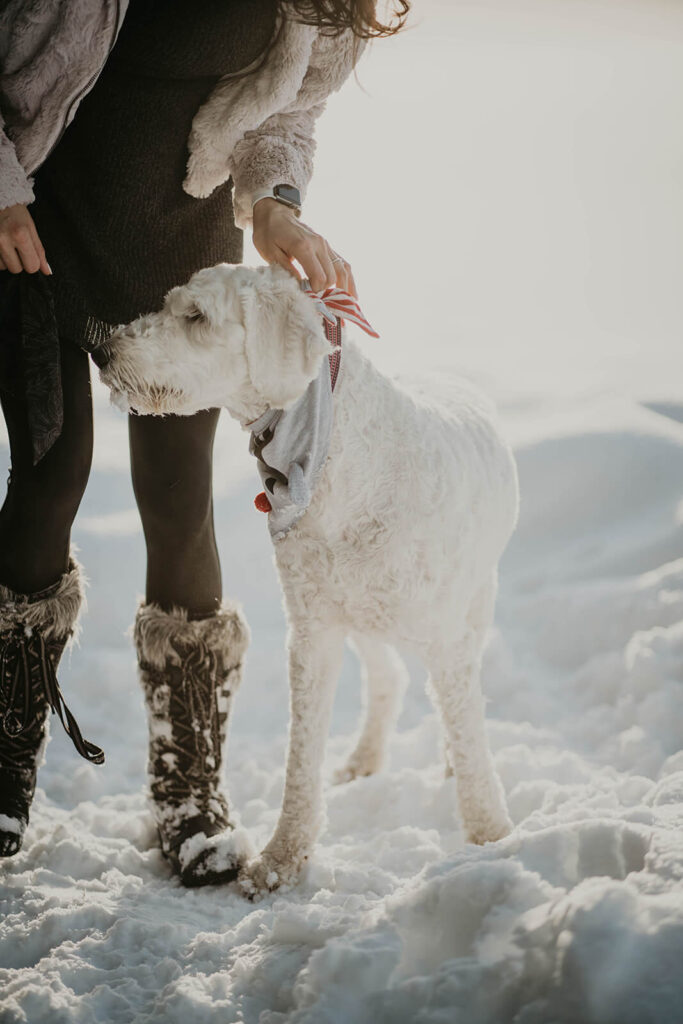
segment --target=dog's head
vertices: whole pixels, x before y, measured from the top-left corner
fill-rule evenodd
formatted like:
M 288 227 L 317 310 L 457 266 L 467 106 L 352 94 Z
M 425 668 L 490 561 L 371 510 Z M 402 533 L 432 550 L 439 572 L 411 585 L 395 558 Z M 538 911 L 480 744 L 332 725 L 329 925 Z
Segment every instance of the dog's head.
M 225 263 L 196 272 L 186 285 L 170 289 L 159 312 L 146 315 L 117 330 L 106 344 L 110 358 L 100 371 L 101 380 L 111 389 L 114 403 L 143 414 L 192 414 L 202 409 L 221 406 L 245 424 L 269 408 L 288 408 L 318 374 L 323 357 L 330 352 L 319 312 L 291 274 L 278 265 L 254 268 Z

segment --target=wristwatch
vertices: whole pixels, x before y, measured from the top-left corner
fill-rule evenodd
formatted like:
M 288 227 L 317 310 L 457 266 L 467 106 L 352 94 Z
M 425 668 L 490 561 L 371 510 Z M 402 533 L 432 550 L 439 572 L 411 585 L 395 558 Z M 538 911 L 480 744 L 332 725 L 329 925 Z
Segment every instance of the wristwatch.
M 294 210 L 297 217 L 301 216 L 301 198 L 299 190 L 294 186 L 287 184 L 276 184 L 274 187 L 259 189 L 252 196 L 252 209 L 256 202 L 265 197 L 273 198 L 284 205 Z

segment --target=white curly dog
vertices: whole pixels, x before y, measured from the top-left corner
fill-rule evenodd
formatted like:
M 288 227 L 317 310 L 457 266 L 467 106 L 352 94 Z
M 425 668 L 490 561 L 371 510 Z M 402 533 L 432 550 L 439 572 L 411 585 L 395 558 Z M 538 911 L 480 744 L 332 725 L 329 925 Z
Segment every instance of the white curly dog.
M 242 888 L 254 895 L 292 884 L 312 851 L 322 818 L 322 762 L 344 641 L 348 639 L 360 658 L 366 695 L 364 719 L 357 744 L 336 781 L 372 774 L 381 767 L 389 735 L 397 719 L 408 672 L 394 645 L 419 653 L 427 666 L 429 692 L 442 717 L 449 771 L 455 771 L 460 809 L 467 839 L 477 844 L 500 839 L 512 828 L 486 736 L 479 668 L 485 636 L 492 619 L 497 583 L 497 564 L 518 518 L 518 487 L 514 457 L 499 432 L 491 404 L 469 384 L 442 374 L 401 382 L 380 372 L 352 339 L 345 337 L 334 395 L 334 419 L 328 455 L 306 512 L 274 547 L 287 612 L 291 719 L 283 806 L 274 834 L 260 855 L 242 868 Z M 198 271 L 185 286 L 171 289 L 160 312 L 142 317 L 115 334 L 112 358 L 101 374 L 116 401 L 139 412 L 190 414 L 207 407 L 226 407 L 245 429 L 268 409 L 288 409 L 317 375 L 330 349 L 316 305 L 283 268 L 222 264 Z

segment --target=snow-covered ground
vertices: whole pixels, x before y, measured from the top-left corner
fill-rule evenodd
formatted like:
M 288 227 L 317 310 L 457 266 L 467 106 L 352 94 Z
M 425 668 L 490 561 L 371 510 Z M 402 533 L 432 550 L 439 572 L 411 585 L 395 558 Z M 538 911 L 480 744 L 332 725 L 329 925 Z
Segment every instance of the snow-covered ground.
M 374 45 L 359 76 L 369 96 L 352 84 L 329 104 L 306 218 L 353 262 L 365 311 L 383 338 L 359 340 L 387 371 L 427 365 L 466 371 L 495 394 L 518 458 L 522 497 L 521 522 L 501 565 L 501 597 L 484 667 L 490 735 L 516 827 L 509 839 L 480 849 L 462 844 L 454 781 L 443 777 L 437 722 L 424 693 L 424 669 L 411 660 L 412 682 L 385 772 L 327 790 L 327 822 L 307 875 L 297 889 L 251 906 L 232 886 L 186 892 L 175 883 L 161 857 L 143 795 L 146 729 L 127 629 L 144 581 L 144 547 L 128 479 L 125 423 L 98 386 L 96 465 L 74 534 L 91 581 L 81 646 L 63 664 L 62 685 L 85 733 L 107 750 L 104 768 L 83 763 L 55 727 L 24 850 L 1 868 L 0 1019 L 3 1023 L 144 1022 L 298 1024 L 673 1024 L 683 1018 L 683 419 L 680 268 L 683 264 L 682 137 L 677 99 L 683 88 L 683 10 L 672 0 L 483 0 L 453 3 L 423 1 L 412 32 Z M 281 800 L 287 722 L 285 627 L 266 524 L 251 502 L 261 485 L 239 429 L 225 416 L 216 453 L 216 516 L 226 592 L 242 600 L 253 631 L 245 682 L 236 702 L 227 773 L 232 800 L 257 844 L 266 841 Z M 360 700 L 356 666 L 349 652 L 338 691 L 326 769 L 328 779 L 353 741 Z M 348 179 L 347 191 L 336 188 L 340 166 Z

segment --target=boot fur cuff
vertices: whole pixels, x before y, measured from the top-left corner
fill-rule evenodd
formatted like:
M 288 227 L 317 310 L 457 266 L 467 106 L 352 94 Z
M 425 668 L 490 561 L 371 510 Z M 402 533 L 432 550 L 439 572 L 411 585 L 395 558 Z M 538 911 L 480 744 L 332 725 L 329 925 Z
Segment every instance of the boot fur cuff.
M 19 593 L 0 583 L 0 632 L 10 631 L 20 625 L 29 630 L 38 630 L 45 639 L 75 637 L 78 631 L 78 616 L 85 599 L 85 578 L 82 567 L 72 555 L 69 561 L 69 568 L 53 585 L 32 593 Z
M 170 658 L 171 664 L 180 664 L 180 658 L 172 642 L 179 642 L 184 646 L 202 641 L 211 649 L 222 655 L 225 666 L 237 665 L 241 662 L 250 640 L 250 630 L 241 607 L 235 603 L 224 601 L 216 612 L 207 618 L 195 620 L 188 619 L 188 611 L 177 606 L 167 612 L 154 602 L 148 603 L 143 601 L 139 605 L 133 629 L 133 637 L 139 658 L 159 669 L 163 668 Z

